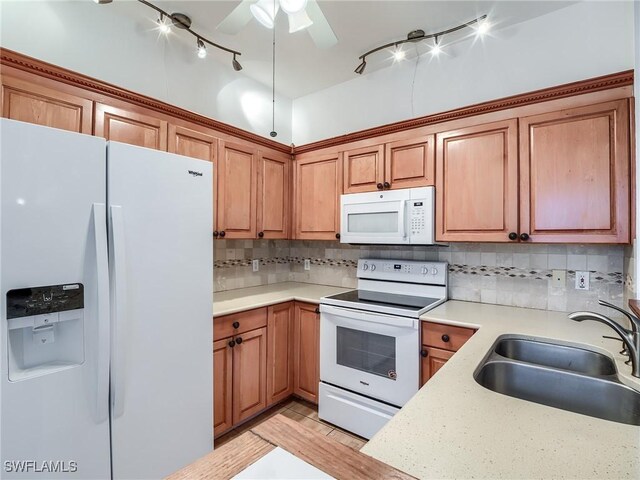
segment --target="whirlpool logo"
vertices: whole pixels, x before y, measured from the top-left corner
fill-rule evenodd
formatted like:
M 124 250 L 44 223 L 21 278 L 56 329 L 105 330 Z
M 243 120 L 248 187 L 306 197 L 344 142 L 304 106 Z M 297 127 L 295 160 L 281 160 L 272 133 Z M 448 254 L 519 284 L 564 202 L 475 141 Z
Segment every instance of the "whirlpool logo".
M 194 177 L 202 177 L 203 175 L 203 173 L 201 172 L 190 170 L 188 170 L 188 173 Z

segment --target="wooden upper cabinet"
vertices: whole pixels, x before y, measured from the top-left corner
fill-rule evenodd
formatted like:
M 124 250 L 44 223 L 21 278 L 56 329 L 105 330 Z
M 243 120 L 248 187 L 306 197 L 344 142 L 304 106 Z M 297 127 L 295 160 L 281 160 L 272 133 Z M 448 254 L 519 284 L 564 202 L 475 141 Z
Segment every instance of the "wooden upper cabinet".
M 294 342 L 293 330 L 294 306 L 293 301 L 288 303 L 270 306 L 268 310 L 267 342 L 267 404 L 271 405 L 283 400 L 293 393 L 293 382 L 294 364 L 293 360 L 294 350 L 293 346 Z
M 86 134 L 92 134 L 92 117 L 93 101 L 83 98 L 3 75 L 1 79 L 2 85 L 2 116 L 6 118 L 71 131 Z
M 233 349 L 233 423 L 236 424 L 262 410 L 267 407 L 266 396 L 266 381 L 267 367 L 266 363 L 267 341 L 267 328 L 263 327 L 233 338 L 236 343 Z
M 352 193 L 372 191 L 378 189 L 378 185 L 382 186 L 384 179 L 384 148 L 381 144 L 377 146 L 367 147 L 343 152 L 343 179 L 344 183 L 343 190 L 344 193 Z
M 413 139 L 387 143 L 385 147 L 385 181 L 389 183 L 391 189 L 431 186 L 435 184 L 434 135 L 429 135 L 419 140 Z
M 527 233 L 533 242 L 549 242 L 626 243 L 630 242 L 629 145 L 629 116 L 628 99 L 617 101 L 520 118 L 520 219 L 522 232 Z
M 151 115 L 131 111 L 99 103 L 96 102 L 94 135 L 103 137 L 109 140 L 165 151 L 167 150 L 167 122 Z
M 329 155 L 313 155 L 295 161 L 295 238 L 302 239 L 335 240 L 340 230 L 340 196 L 342 192 L 342 159 L 341 154 L 333 154 Z
M 318 305 L 295 302 L 294 325 L 294 393 L 304 399 L 317 404 L 319 383 L 320 317 L 317 311 Z
M 168 152 L 208 161 L 213 162 L 217 161 L 217 155 L 218 139 L 211 134 L 177 125 L 171 124 L 168 127 Z
M 233 424 L 232 412 L 233 370 L 233 349 L 228 345 L 229 339 L 225 339 L 213 342 L 213 399 L 213 422 L 214 436 L 218 436 L 223 433 L 232 428 Z
M 285 239 L 289 237 L 290 228 L 291 184 L 291 161 L 289 156 L 261 152 L 258 164 L 257 237 L 262 238 L 272 238 Z
M 500 242 L 509 241 L 509 232 L 518 233 L 518 146 L 517 119 L 463 128 L 438 134 L 436 148 L 436 240 L 441 241 L 475 241 Z
M 219 232 L 219 238 L 239 238 L 250 239 L 256 237 L 257 163 L 257 151 L 251 147 L 220 140 L 218 168 L 218 193 L 217 197 L 218 207 L 217 227 Z

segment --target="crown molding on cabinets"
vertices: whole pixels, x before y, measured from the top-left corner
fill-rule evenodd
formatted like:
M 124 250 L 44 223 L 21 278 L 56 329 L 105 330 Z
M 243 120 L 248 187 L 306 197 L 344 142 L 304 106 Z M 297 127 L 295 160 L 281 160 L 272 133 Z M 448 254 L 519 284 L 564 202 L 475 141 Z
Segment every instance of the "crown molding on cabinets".
M 291 146 L 285 145 L 241 129 L 157 100 L 72 71 L 25 55 L 5 48 L 0 48 L 0 65 L 11 67 L 96 93 L 124 101 L 209 128 L 289 155 L 293 154 Z
M 634 70 L 627 70 L 621 72 L 579 81 L 498 99 L 431 115 L 371 128 L 294 147 L 293 150 L 296 155 L 367 139 L 444 122 L 508 109 L 543 102 L 625 86 L 632 86 L 634 81 Z

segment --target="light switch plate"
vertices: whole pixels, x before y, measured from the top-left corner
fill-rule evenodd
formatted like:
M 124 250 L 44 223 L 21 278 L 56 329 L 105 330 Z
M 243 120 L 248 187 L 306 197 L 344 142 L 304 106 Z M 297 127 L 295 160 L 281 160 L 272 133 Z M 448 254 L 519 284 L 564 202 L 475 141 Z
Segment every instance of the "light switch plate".
M 564 270 L 552 270 L 551 285 L 556 288 L 565 288 L 566 282 L 566 271 Z
M 576 271 L 576 274 L 575 289 L 580 290 L 589 290 L 589 272 L 587 271 Z
M 310 270 L 310 259 L 304 259 L 304 270 Z
M 253 272 L 258 272 L 260 264 L 259 259 L 255 259 L 253 260 L 252 261 L 252 268 Z

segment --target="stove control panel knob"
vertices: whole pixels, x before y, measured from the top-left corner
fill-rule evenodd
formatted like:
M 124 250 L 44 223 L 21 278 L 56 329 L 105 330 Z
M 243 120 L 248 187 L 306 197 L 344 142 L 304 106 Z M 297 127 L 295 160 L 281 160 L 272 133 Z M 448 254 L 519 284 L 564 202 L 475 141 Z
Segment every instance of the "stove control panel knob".
M 376 269 L 376 265 L 374 264 L 372 264 L 370 268 L 372 270 L 370 271 L 375 271 Z
M 437 268 L 433 267 L 431 270 L 431 274 L 433 275 L 437 275 L 438 273 L 438 272 Z
M 365 271 L 369 269 L 369 265 L 366 263 L 364 263 L 362 267 L 363 270 Z
M 422 267 L 421 272 L 424 276 L 425 275 L 428 273 L 428 267 Z

